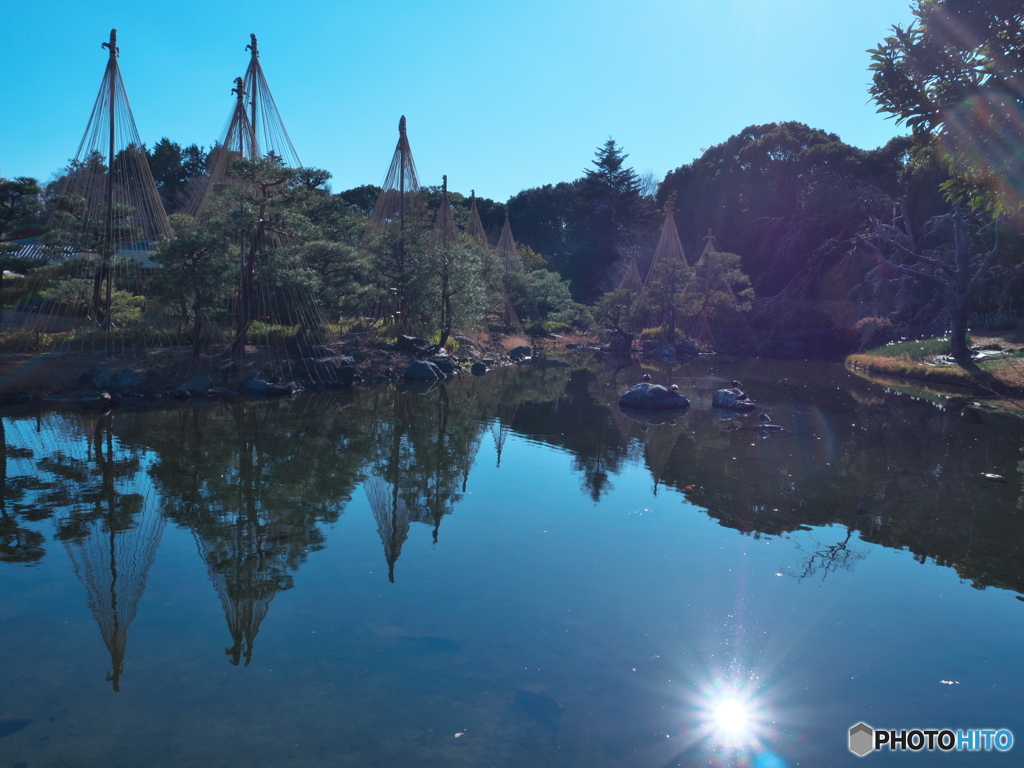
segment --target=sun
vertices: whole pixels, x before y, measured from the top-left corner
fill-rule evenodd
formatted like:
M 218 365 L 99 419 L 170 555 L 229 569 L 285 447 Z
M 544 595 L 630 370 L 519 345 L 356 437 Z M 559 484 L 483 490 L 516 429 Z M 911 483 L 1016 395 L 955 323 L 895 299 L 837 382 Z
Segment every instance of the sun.
M 742 698 L 731 696 L 726 696 L 713 705 L 711 713 L 711 725 L 723 737 L 735 739 L 742 739 L 750 728 L 751 720 L 747 702 Z

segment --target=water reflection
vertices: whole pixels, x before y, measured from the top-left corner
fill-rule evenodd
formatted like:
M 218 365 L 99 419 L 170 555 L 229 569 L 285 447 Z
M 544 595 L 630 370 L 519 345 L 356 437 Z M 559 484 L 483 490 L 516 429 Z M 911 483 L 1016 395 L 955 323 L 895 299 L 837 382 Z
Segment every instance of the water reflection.
M 26 433 L 26 423 L 19 424 L 19 436 L 33 447 L 22 445 L 21 456 L 35 459 L 35 505 L 51 511 L 56 519 L 55 538 L 63 542 L 71 560 L 75 574 L 85 589 L 87 602 L 111 659 L 111 670 L 106 676 L 114 691 L 120 690 L 130 626 L 135 617 L 166 522 L 147 493 L 140 451 L 127 450 L 115 439 L 111 415 L 89 417 L 84 416 L 36 421 L 35 433 Z
M 765 696 L 759 693 L 752 681 L 736 681 L 717 679 L 705 684 L 694 698 L 699 737 L 703 742 L 700 747 L 720 757 L 728 757 L 727 765 L 748 762 L 747 757 L 765 752 L 777 735 L 772 725 L 779 716 Z
M 62 413 L 0 419 L 0 562 L 47 567 L 54 540 L 64 545 L 111 660 L 109 682 L 127 690 L 128 636 L 162 540 L 186 532 L 190 560 L 205 577 L 200 590 L 217 614 L 215 635 L 201 655 L 245 668 L 248 681 L 265 681 L 269 626 L 289 632 L 303 600 L 303 578 L 329 558 L 325 548 L 359 548 L 352 531 L 369 531 L 374 599 L 359 603 L 358 584 L 332 573 L 330 585 L 351 602 L 351 620 L 305 609 L 334 628 L 330 649 L 287 635 L 319 676 L 337 675 L 382 712 L 394 703 L 387 692 L 419 686 L 432 707 L 435 688 L 456 700 L 479 702 L 504 754 L 556 764 L 555 749 L 601 765 L 604 754 L 645 754 L 686 762 L 697 753 L 721 765 L 783 766 L 780 727 L 793 719 L 766 682 L 713 669 L 679 671 L 680 648 L 647 648 L 647 638 L 686 626 L 700 642 L 725 647 L 742 639 L 731 611 L 755 592 L 746 582 L 714 583 L 743 570 L 742 559 L 717 558 L 679 535 L 679 521 L 706 514 L 732 542 L 792 542 L 771 551 L 774 580 L 807 595 L 811 584 L 838 589 L 881 545 L 945 567 L 976 586 L 1024 591 L 1019 559 L 1024 537 L 1015 515 L 1020 483 L 987 483 L 982 471 L 1015 477 L 1020 441 L 1018 425 L 986 413 L 976 421 L 886 394 L 836 368 L 818 378 L 810 368 L 703 361 L 684 367 L 619 368 L 536 361 L 532 368 L 457 379 L 424 392 L 390 388 L 310 396 L 291 401 L 219 403 L 107 415 Z M 676 383 L 694 404 L 685 414 L 645 419 L 615 408 L 617 394 L 648 369 L 658 383 Z M 712 411 L 711 392 L 736 377 L 787 431 L 764 436 L 755 418 Z M 460 570 L 432 597 L 424 585 L 424 551 L 437 550 L 429 578 L 458 562 Z M 614 505 L 634 503 L 663 515 L 648 527 L 613 527 L 628 514 Z M 663 676 L 641 696 L 608 668 L 610 658 L 630 675 Z M 469 746 L 478 733 L 460 722 L 442 724 Z M 326 702 L 330 697 L 308 680 L 293 693 Z M 758 637 L 768 649 L 786 645 L 774 627 Z M 638 713 L 626 726 L 614 721 L 623 711 L 619 695 Z M 404 739 L 429 741 L 435 732 L 417 724 Z M 642 727 L 674 718 L 675 729 L 651 735 Z M 653 690 L 667 693 L 671 706 L 655 706 Z M 605 714 L 586 721 L 596 699 Z M 639 571 L 618 573 L 620 557 Z
M 310 553 L 324 548 L 327 537 L 320 526 L 336 522 L 359 482 L 362 456 L 368 441 L 357 425 L 349 424 L 345 408 L 324 409 L 325 403 L 311 399 L 292 404 L 257 404 L 235 403 L 221 406 L 190 408 L 145 415 L 139 424 L 170 449 L 159 452 L 151 473 L 163 499 L 167 516 L 190 531 L 223 607 L 232 643 L 224 649 L 232 665 L 251 664 L 255 640 L 275 595 L 294 586 L 294 574 Z
M 319 396 L 288 403 L 238 403 L 109 416 L 54 415 L 29 419 L 3 418 L 0 460 L 0 561 L 33 563 L 45 555 L 44 536 L 33 524 L 58 514 L 57 538 L 75 547 L 96 537 L 97 526 L 114 534 L 136 530 L 148 497 L 139 490 L 152 487 L 166 517 L 191 530 L 229 617 L 232 659 L 250 658 L 252 641 L 275 593 L 292 586 L 292 572 L 327 540 L 321 526 L 335 522 L 360 484 L 375 516 L 390 580 L 413 522 L 429 525 L 436 543 L 442 521 L 462 500 L 485 430 L 492 432 L 499 467 L 504 444 L 513 431 L 569 451 L 585 492 L 596 502 L 613 487 L 613 479 L 630 462 L 641 461 L 650 475 L 653 493 L 664 487 L 683 493 L 723 525 L 757 537 L 840 523 L 846 531 L 844 541 L 807 552 L 805 561 L 791 570 L 800 577 L 854 567 L 863 556 L 851 537 L 913 551 L 918 558 L 954 567 L 964 579 L 1021 590 L 1024 580 L 1003 554 L 1008 540 L 1024 546 L 1020 529 L 1005 514 L 1008 487 L 982 482 L 983 473 L 999 467 L 1008 476 L 1019 462 L 1011 426 L 988 414 L 967 419 L 923 405 L 911 405 L 849 375 L 841 387 L 805 375 L 799 382 L 764 370 L 723 371 L 739 375 L 786 432 L 764 435 L 753 417 L 710 409 L 710 394 L 729 379 L 696 368 L 658 365 L 577 369 L 558 363 L 538 364 L 524 374 L 506 370 L 486 378 L 467 377 L 420 393 L 390 389 L 359 393 L 359 399 Z M 678 383 L 694 404 L 688 412 L 668 417 L 625 413 L 614 407 L 615 395 L 647 369 L 660 381 Z M 34 463 L 33 472 L 9 476 L 9 460 Z M 150 466 L 139 462 L 144 451 L 152 454 Z M 959 437 L 977 426 L 984 434 Z
M 0 562 L 15 563 L 30 565 L 37 563 L 45 554 L 43 546 L 45 538 L 42 533 L 22 524 L 23 520 L 37 522 L 47 516 L 33 513 L 34 509 L 25 507 L 22 503 L 27 489 L 35 479 L 27 475 L 11 477 L 8 471 L 8 459 L 32 459 L 32 450 L 10 445 L 7 441 L 7 431 L 4 420 L 0 418 Z

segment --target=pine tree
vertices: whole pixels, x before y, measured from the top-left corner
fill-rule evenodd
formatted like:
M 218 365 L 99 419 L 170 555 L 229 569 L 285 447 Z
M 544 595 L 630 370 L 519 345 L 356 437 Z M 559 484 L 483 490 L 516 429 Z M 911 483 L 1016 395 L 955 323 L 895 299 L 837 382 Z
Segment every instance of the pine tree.
M 601 283 L 610 268 L 629 245 L 638 230 L 647 224 L 647 206 L 641 193 L 639 179 L 634 170 L 625 164 L 628 157 L 610 137 L 605 144 L 597 149 L 592 169 L 586 169 L 579 183 L 575 204 L 576 241 L 579 245 L 574 263 L 569 271 L 577 289 L 577 295 L 590 300 L 600 293 Z

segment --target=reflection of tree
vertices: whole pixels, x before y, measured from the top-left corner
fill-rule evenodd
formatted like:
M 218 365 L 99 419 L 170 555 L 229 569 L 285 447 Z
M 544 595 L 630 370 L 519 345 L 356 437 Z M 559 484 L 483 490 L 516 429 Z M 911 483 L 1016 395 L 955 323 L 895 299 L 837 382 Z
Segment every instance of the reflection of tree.
M 133 620 L 164 528 L 165 518 L 134 489 L 142 486 L 140 456 L 115 443 L 110 415 L 97 418 L 89 434 L 80 435 L 73 442 L 65 435 L 60 442 L 62 449 L 38 461 L 39 469 L 51 477 L 41 498 L 59 510 L 57 537 L 64 542 L 77 576 L 86 589 L 88 603 L 111 657 L 112 669 L 107 678 L 117 692 L 123 670 L 128 628 Z M 63 447 L 70 447 L 85 446 L 85 457 L 65 453 Z
M 323 548 L 327 539 L 318 525 L 336 521 L 355 486 L 368 448 L 365 423 L 371 415 L 346 408 L 330 397 L 310 397 L 296 403 L 236 403 L 220 408 L 187 408 L 148 415 L 140 420 L 148 431 L 139 437 L 157 443 L 159 456 L 150 473 L 162 494 L 167 515 L 193 532 L 200 553 L 223 606 L 232 642 L 225 651 L 234 665 L 251 663 L 254 642 L 274 596 L 281 590 L 292 588 L 295 572 L 310 553 Z
M 821 573 L 823 581 L 831 573 L 841 570 L 852 571 L 857 562 L 865 558 L 868 552 L 853 549 L 848 545 L 855 529 L 849 528 L 843 540 L 832 544 L 821 544 L 814 540 L 815 550 L 808 552 L 800 545 L 796 546 L 797 551 L 804 555 L 799 568 L 795 570 L 789 570 L 788 574 L 793 576 L 799 581 Z
M 0 562 L 31 564 L 38 562 L 45 554 L 43 547 L 45 537 L 39 532 L 19 524 L 19 515 L 9 507 L 14 506 L 24 495 L 26 477 L 8 478 L 8 457 L 10 452 L 16 455 L 11 457 L 31 458 L 32 454 L 31 450 L 14 448 L 7 444 L 5 420 L 0 417 Z
M 389 580 L 394 582 L 394 567 L 413 522 L 421 522 L 432 525 L 433 541 L 437 542 L 441 521 L 461 499 L 480 441 L 482 422 L 465 390 L 472 382 L 457 381 L 441 385 L 423 396 L 395 390 L 380 394 L 379 407 L 390 409 L 390 419 L 378 418 L 375 424 L 374 442 L 375 450 L 365 488 L 378 528 L 388 565 Z M 452 408 L 450 388 L 454 390 L 459 407 Z
M 414 471 L 418 478 L 418 499 L 416 520 L 433 525 L 433 542 L 437 543 L 440 524 L 444 516 L 452 512 L 455 504 L 462 500 L 468 481 L 469 472 L 480 444 L 481 428 L 472 411 L 463 407 L 452 408 L 448 384 L 439 388 L 432 402 L 426 401 L 423 416 L 415 421 L 412 437 L 415 448 Z M 458 402 L 462 402 L 461 392 L 456 392 Z
M 591 370 L 568 370 L 554 380 L 561 382 L 562 388 L 554 397 L 546 402 L 538 400 L 524 404 L 517 415 L 516 429 L 531 436 L 567 449 L 573 454 L 573 469 L 583 474 L 582 484 L 586 493 L 596 502 L 611 489 L 610 476 L 620 470 L 629 454 L 629 438 L 620 431 L 610 408 L 596 399 L 593 393 L 599 386 L 598 376 Z
M 370 462 L 369 475 L 364 484 L 384 550 L 388 571 L 389 581 L 394 582 L 394 567 L 409 532 L 409 513 L 400 490 L 402 478 L 406 476 L 411 459 L 410 447 L 404 433 L 410 421 L 408 415 L 402 411 L 411 405 L 409 398 L 392 389 L 380 394 L 376 401 L 378 413 L 384 416 L 384 407 L 390 407 L 389 418 L 379 418 L 374 425 L 374 451 Z

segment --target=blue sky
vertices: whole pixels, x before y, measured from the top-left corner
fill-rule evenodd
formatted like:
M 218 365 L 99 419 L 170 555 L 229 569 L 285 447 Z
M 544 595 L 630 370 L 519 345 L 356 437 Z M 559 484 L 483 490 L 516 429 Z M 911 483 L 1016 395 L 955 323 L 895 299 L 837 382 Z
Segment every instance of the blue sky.
M 637 172 L 653 171 L 658 178 L 750 124 L 794 119 L 838 134 L 845 142 L 871 149 L 906 131 L 877 113 L 868 99 L 868 49 L 880 41 L 892 25 L 910 21 L 909 0 L 652 0 L 633 3 L 607 0 L 521 0 L 517 3 L 405 1 L 384 3 L 314 0 L 230 2 L 185 0 L 172 2 L 8 2 L 0 14 L 5 65 L 0 73 L 0 173 L 8 177 L 27 175 L 46 180 L 76 153 L 102 76 L 110 27 L 118 28 L 122 72 L 141 136 L 151 146 L 161 137 L 209 146 L 222 134 L 232 105 L 231 81 L 245 70 L 250 31 L 258 34 L 262 66 L 302 163 L 331 171 L 335 191 L 383 180 L 396 142 L 399 115 L 407 115 L 410 141 L 423 184 L 438 184 L 445 173 L 453 190 L 504 200 L 525 188 L 577 178 L 609 136 L 623 147 Z

